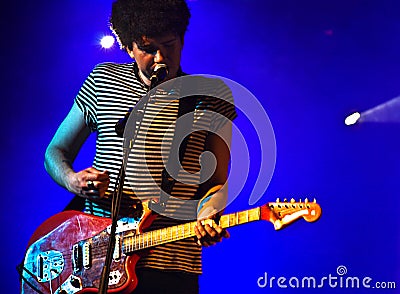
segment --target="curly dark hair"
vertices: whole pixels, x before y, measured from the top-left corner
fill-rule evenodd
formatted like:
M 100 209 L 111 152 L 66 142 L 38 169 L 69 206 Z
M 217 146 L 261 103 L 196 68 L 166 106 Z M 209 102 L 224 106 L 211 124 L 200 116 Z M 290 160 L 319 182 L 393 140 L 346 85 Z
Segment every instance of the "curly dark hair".
M 155 37 L 163 35 L 167 33 L 175 33 L 183 37 L 187 29 L 190 17 L 190 12 L 185 0 L 117 0 L 112 5 L 112 11 L 110 21 L 110 26 L 116 37 L 122 49 L 128 48 L 132 51 L 132 42 L 140 42 L 143 36 L 150 37 Z

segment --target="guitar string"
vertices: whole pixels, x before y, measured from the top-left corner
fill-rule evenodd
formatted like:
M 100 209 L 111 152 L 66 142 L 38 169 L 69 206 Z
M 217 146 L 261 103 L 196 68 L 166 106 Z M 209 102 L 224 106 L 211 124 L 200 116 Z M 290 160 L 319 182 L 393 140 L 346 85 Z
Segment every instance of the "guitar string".
M 192 227 L 196 222 L 192 222 L 190 223 L 174 226 L 158 230 L 159 234 L 155 236 L 151 236 L 151 232 L 147 232 L 131 236 L 125 236 L 125 240 L 129 240 L 129 241 L 121 243 L 122 256 L 125 253 L 123 249 L 128 248 L 130 249 L 129 253 L 136 251 L 140 251 L 149 248 L 166 243 L 188 238 L 195 236 Z M 282 203 L 282 210 L 285 214 L 299 211 L 299 208 L 310 209 L 310 204 L 300 204 Z M 104 257 L 104 250 L 107 246 L 106 242 L 102 242 L 103 245 L 95 246 L 91 245 L 91 257 L 95 259 L 99 257 Z M 230 217 L 232 217 L 234 222 L 229 224 L 226 228 L 248 222 L 248 220 L 242 222 L 239 220 L 238 222 L 234 219 L 240 214 L 247 211 L 240 212 L 224 215 L 225 219 L 230 222 Z M 178 233 L 177 235 L 172 232 L 174 229 L 179 232 L 178 227 L 183 227 L 188 225 L 190 229 L 187 234 L 184 230 L 183 234 Z M 73 254 L 70 249 L 67 251 L 61 251 L 62 255 L 67 259 L 71 258 Z M 169 233 L 168 230 L 171 232 L 172 236 L 164 237 Z M 34 262 L 29 262 L 25 264 L 33 265 L 36 263 Z M 66 269 L 74 267 L 66 265 Z M 156 240 L 161 235 L 162 240 Z M 86 239 L 87 240 L 94 239 L 92 238 L 94 237 Z M 165 233 L 161 232 L 165 229 Z
M 178 225 L 153 231 L 152 237 L 151 232 L 147 232 L 130 236 L 124 236 L 124 240 L 129 240 L 129 242 L 123 242 L 122 247 L 127 247 L 134 248 L 133 251 L 137 250 L 141 250 L 171 241 L 174 241 L 192 237 L 195 235 L 193 228 L 196 222 L 192 222 L 184 224 Z M 105 241 L 101 243 L 105 245 L 94 246 L 91 243 L 91 250 L 93 256 L 97 256 L 97 253 L 102 253 L 103 249 L 107 246 Z M 66 251 L 60 251 L 64 257 L 72 257 L 71 249 Z M 238 213 L 226 215 L 224 216 L 230 216 L 235 215 L 240 213 L 239 211 Z M 92 239 L 92 241 L 95 236 L 81 241 L 79 242 Z M 230 226 L 236 225 L 233 222 Z M 161 235 L 162 240 L 159 239 Z M 189 228 L 191 230 L 186 230 Z M 158 233 L 154 233 L 155 232 L 160 232 Z M 120 235 L 124 235 L 123 233 Z M 80 242 L 74 243 L 76 244 Z

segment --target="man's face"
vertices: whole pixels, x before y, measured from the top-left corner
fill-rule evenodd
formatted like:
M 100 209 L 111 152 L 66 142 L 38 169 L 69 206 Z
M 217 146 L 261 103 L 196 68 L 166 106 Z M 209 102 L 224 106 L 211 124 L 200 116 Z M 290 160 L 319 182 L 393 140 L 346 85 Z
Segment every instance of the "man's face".
M 144 82 L 148 85 L 150 84 L 150 77 L 154 69 L 157 64 L 167 64 L 169 72 L 166 79 L 171 79 L 176 77 L 180 65 L 181 53 L 183 46 L 183 39 L 175 34 L 171 33 L 162 36 L 153 38 L 145 37 L 142 38 L 142 42 L 134 42 L 132 51 L 128 50 L 128 54 L 135 59 L 139 69 L 139 73 Z

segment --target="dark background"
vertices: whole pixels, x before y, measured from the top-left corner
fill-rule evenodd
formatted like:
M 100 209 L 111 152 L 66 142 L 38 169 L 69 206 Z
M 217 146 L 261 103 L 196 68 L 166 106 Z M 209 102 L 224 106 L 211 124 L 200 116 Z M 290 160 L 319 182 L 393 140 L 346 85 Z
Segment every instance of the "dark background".
M 201 279 L 201 293 L 221 292 L 238 293 L 314 293 L 365 293 L 375 291 L 400 294 L 399 290 L 356 289 L 332 288 L 327 285 L 319 289 L 280 289 L 275 281 L 273 287 L 258 288 L 257 279 L 264 275 L 290 278 L 339 276 L 335 271 L 340 265 L 346 266 L 348 272 L 344 277 L 372 277 L 371 283 L 395 281 L 400 288 L 399 196 L 400 154 L 399 124 L 393 123 L 363 123 L 352 127 L 344 126 L 344 117 L 356 110 L 364 111 L 400 95 L 399 71 L 400 61 L 400 1 L 323 0 L 269 0 L 245 1 L 200 0 L 189 2 L 193 16 L 185 41 L 182 65 L 186 72 L 219 75 L 236 81 L 251 91 L 262 104 L 274 128 L 277 149 L 276 168 L 269 187 L 256 206 L 279 198 L 316 198 L 324 212 L 319 222 L 309 224 L 302 220 L 277 233 L 269 222 L 258 222 L 230 229 L 231 238 L 216 246 L 204 250 L 204 273 Z M 44 152 L 57 127 L 67 113 L 82 82 L 96 64 L 105 61 L 129 62 L 129 57 L 116 46 L 108 51 L 99 46 L 100 37 L 109 33 L 108 24 L 111 2 L 94 0 L 46 1 L 9 1 L 2 5 L 1 94 L 2 157 L 1 270 L 1 293 L 18 293 L 18 279 L 15 267 L 23 258 L 26 245 L 31 234 L 44 220 L 63 209 L 73 196 L 53 182 L 43 169 Z M 249 179 L 242 192 L 226 210 L 232 212 L 250 208 L 249 196 L 256 177 L 268 179 L 267 175 L 258 175 L 260 155 L 255 151 L 251 158 Z M 90 166 L 94 148 L 94 135 L 84 147 L 75 164 L 76 169 Z M 235 122 L 250 146 L 259 144 L 257 136 L 248 131 L 242 114 Z

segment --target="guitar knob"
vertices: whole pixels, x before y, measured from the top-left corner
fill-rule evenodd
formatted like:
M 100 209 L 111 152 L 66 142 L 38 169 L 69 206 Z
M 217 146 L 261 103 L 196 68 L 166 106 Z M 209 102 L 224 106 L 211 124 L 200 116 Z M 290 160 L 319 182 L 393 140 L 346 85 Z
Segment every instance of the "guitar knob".
M 74 288 L 80 288 L 80 280 L 78 278 L 72 277 L 70 283 Z

